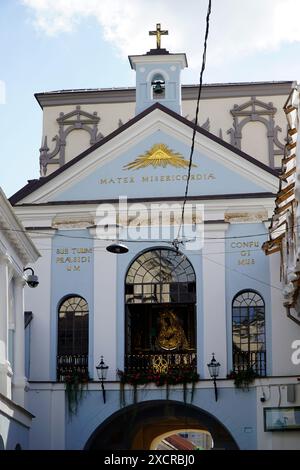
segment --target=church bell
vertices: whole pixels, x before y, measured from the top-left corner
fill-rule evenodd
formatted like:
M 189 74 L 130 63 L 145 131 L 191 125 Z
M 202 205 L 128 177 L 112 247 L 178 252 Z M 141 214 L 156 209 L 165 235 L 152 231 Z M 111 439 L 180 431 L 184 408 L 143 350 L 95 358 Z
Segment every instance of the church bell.
M 153 93 L 156 94 L 161 94 L 163 93 L 165 89 L 164 82 L 160 80 L 156 80 L 152 82 L 153 88 Z

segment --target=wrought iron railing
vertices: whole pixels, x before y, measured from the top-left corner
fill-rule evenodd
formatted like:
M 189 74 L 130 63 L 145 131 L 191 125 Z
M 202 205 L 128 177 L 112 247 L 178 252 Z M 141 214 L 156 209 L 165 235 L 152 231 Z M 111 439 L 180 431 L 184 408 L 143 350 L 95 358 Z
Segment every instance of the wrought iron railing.
M 125 372 L 144 372 L 155 371 L 156 364 L 165 364 L 167 370 L 183 369 L 194 370 L 196 371 L 197 366 L 196 359 L 196 352 L 180 353 L 174 353 L 158 352 L 158 353 L 136 354 L 129 354 L 125 355 Z
M 251 368 L 260 376 L 266 376 L 266 351 L 257 351 L 243 352 L 239 351 L 233 353 L 233 368 L 234 372 L 238 372 L 247 370 L 247 369 Z
M 81 381 L 88 380 L 88 355 L 57 355 L 57 381 L 62 382 L 66 381 L 67 378 L 75 375 L 76 374 L 79 376 Z

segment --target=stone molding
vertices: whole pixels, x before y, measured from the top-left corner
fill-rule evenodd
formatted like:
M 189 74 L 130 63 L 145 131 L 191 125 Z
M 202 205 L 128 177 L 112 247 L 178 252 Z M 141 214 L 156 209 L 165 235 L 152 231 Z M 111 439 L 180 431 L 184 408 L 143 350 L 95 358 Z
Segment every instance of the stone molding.
M 55 147 L 50 153 L 47 140 L 47 134 L 45 137 L 41 148 L 40 149 L 40 172 L 41 176 L 45 176 L 47 173 L 47 168 L 48 164 L 57 164 L 61 166 L 65 164 L 65 148 L 67 144 L 67 138 L 70 133 L 77 130 L 83 130 L 89 133 L 90 137 L 90 145 L 93 145 L 104 137 L 102 133 L 98 131 L 98 125 L 100 121 L 100 117 L 97 116 L 97 111 L 92 114 L 82 110 L 78 104 L 74 110 L 66 114 L 61 112 L 56 120 L 59 126 L 59 133 L 53 137 L 52 141 L 55 141 Z
M 278 133 L 283 131 L 278 125 L 275 125 L 275 120 L 274 120 L 277 110 L 271 102 L 266 103 L 257 99 L 255 96 L 251 96 L 251 99 L 240 105 L 235 104 L 232 110 L 230 111 L 233 117 L 233 127 L 227 130 L 227 132 L 230 136 L 230 144 L 241 150 L 242 134 L 243 128 L 250 122 L 260 122 L 265 126 L 267 130 L 269 165 L 271 168 L 275 168 L 275 155 L 284 155 L 285 144 L 279 142 Z

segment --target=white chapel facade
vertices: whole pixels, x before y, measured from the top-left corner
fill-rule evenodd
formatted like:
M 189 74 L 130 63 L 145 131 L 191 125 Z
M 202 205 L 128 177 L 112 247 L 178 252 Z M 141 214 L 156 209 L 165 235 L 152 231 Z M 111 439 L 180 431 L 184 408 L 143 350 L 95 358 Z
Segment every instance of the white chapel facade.
M 266 238 L 279 184 L 278 171 L 285 149 L 286 125 L 283 105 L 294 84 L 290 82 L 204 85 L 202 94 L 187 203 L 202 210 L 187 221 L 190 227 L 201 226 L 204 244 L 195 248 L 187 242 L 176 245 L 164 233 L 174 233 L 176 215 L 165 222 L 170 205 L 181 207 L 184 199 L 198 90 L 197 86 L 182 86 L 180 76 L 188 61 L 184 53 L 173 54 L 159 47 L 143 55 L 129 57 L 130 65 L 136 72 L 136 88 L 59 91 L 35 94 L 43 113 L 43 137 L 40 152 L 41 178 L 30 182 L 10 199 L 15 210 L 42 255 L 33 266 L 42 282 L 26 298 L 26 310 L 33 312 L 28 358 L 30 365 L 28 400 L 30 412 L 35 416 L 30 435 L 30 448 L 38 449 L 151 449 L 159 436 L 188 428 L 210 434 L 214 448 L 235 449 L 299 449 L 300 429 L 286 434 L 272 419 L 281 417 L 279 407 L 287 409 L 287 420 L 294 421 L 300 406 L 299 369 L 291 360 L 291 345 L 299 336 L 299 326 L 287 318 L 283 309 L 278 255 L 266 257 L 261 247 Z M 79 405 L 69 402 L 66 387 L 71 384 L 76 372 L 85 390 Z M 109 368 L 102 392 L 96 369 L 102 355 Z M 241 391 L 233 381 L 250 369 L 254 374 L 253 381 Z M 117 255 L 106 250 L 116 237 L 129 248 L 127 252 Z M 207 366 L 213 355 L 220 365 L 215 389 Z M 157 237 L 159 223 L 148 216 L 155 204 L 154 214 L 162 213 L 164 231 Z M 138 214 L 140 238 L 132 223 Z M 129 431 L 123 423 L 132 423 Z

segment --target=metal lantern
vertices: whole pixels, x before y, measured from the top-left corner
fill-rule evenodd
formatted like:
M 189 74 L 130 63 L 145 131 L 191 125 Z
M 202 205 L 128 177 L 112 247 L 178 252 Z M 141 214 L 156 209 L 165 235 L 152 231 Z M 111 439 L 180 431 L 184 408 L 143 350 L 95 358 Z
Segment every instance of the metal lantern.
M 104 385 L 104 381 L 105 381 L 107 377 L 107 373 L 109 366 L 105 364 L 104 360 L 102 355 L 101 358 L 100 362 L 96 368 L 98 377 L 101 383 L 103 398 L 104 404 L 106 401 L 106 397 Z
M 207 365 L 210 375 L 213 380 L 215 393 L 215 399 L 217 402 L 218 398 L 218 393 L 217 388 L 216 379 L 218 376 L 219 375 L 220 363 L 216 361 L 214 353 L 212 353 L 212 357 L 211 361 Z

